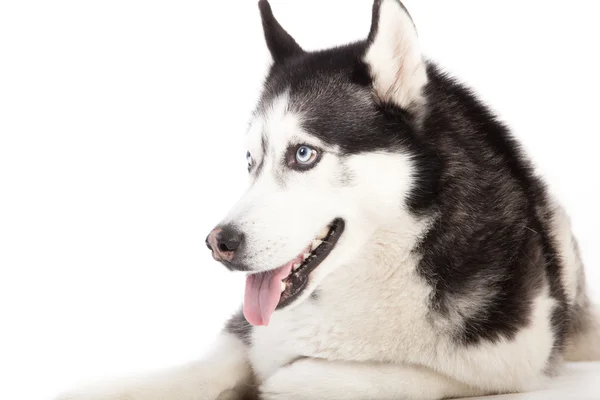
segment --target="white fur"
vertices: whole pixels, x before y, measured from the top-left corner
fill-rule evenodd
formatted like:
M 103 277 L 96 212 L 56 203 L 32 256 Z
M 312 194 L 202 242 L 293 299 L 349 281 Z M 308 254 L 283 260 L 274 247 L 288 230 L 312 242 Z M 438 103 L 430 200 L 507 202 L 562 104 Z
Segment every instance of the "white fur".
M 250 256 L 255 270 L 274 268 L 294 257 L 327 224 L 336 217 L 344 218 L 347 228 L 331 253 L 313 273 L 308 289 L 293 305 L 273 313 L 269 327 L 254 327 L 249 347 L 225 333 L 214 353 L 201 362 L 148 380 L 127 382 L 111 387 L 62 398 L 76 400 L 214 400 L 220 392 L 236 399 L 235 386 L 248 384 L 251 372 L 265 399 L 321 399 L 358 398 L 381 399 L 438 399 L 454 396 L 522 391 L 542 385 L 553 344 L 551 314 L 555 304 L 546 285 L 532 303 L 532 320 L 510 340 L 486 341 L 467 347 L 457 344 L 452 335 L 461 318 L 436 315 L 429 309 L 431 287 L 416 270 L 420 258 L 412 250 L 432 221 L 415 217 L 401 205 L 412 185 L 414 169 L 409 157 L 400 153 L 372 153 L 349 156 L 341 159 L 336 148 L 328 147 L 302 130 L 302 114 L 289 111 L 287 96 L 283 96 L 251 125 L 247 143 L 262 171 L 252 176 L 253 183 L 226 219 L 241 225 L 255 253 Z M 567 265 L 563 275 L 571 299 L 579 289 L 576 284 L 580 263 L 574 249 L 566 217 L 558 210 L 554 220 L 554 238 L 560 243 L 561 259 Z M 308 143 L 322 148 L 325 153 L 319 164 L 310 171 L 299 172 L 286 169 L 283 163 L 284 153 L 290 143 Z M 474 311 L 475 298 L 483 294 L 474 290 L 473 299 L 457 302 L 458 312 L 468 314 Z M 341 165 L 351 174 L 351 183 L 340 183 Z M 262 153 L 262 134 L 267 135 L 268 148 Z M 318 301 L 306 299 L 317 288 Z
M 553 228 L 553 236 L 560 253 L 562 262 L 565 268 L 561 270 L 561 273 L 569 304 L 572 305 L 576 302 L 577 297 L 581 290 L 578 290 L 584 270 L 582 262 L 578 253 L 576 241 L 572 233 L 571 224 L 569 217 L 562 206 L 555 202 L 554 206 L 552 222 Z
M 319 172 L 315 170 L 299 173 L 284 167 L 286 150 L 289 144 L 321 144 L 304 133 L 300 127 L 300 115 L 288 111 L 287 97 L 285 95 L 275 101 L 266 114 L 260 116 L 253 122 L 246 142 L 255 164 L 261 170 L 253 172 L 249 189 L 224 220 L 223 224 L 231 222 L 243 230 L 249 253 L 245 255 L 245 261 L 254 271 L 273 269 L 296 257 L 316 236 L 318 232 L 336 217 L 334 205 L 328 206 L 323 189 L 330 186 L 329 178 L 337 167 L 334 154 L 326 154 L 318 166 Z M 262 154 L 262 135 L 268 136 L 268 151 Z M 294 214 L 286 211 L 290 209 L 295 209 Z M 326 192 L 335 197 L 338 193 Z M 304 218 L 310 214 L 311 218 Z
M 252 174 L 252 184 L 240 201 L 235 205 L 223 223 L 233 223 L 243 230 L 249 253 L 245 257 L 245 262 L 255 271 L 274 269 L 296 257 L 317 235 L 320 231 L 336 218 L 343 217 L 347 228 L 334 249 L 335 256 L 325 259 L 311 277 L 311 282 L 298 302 L 309 296 L 323 278 L 354 257 L 361 244 L 366 242 L 375 228 L 389 221 L 390 216 L 396 215 L 400 218 L 407 218 L 408 213 L 401 209 L 402 201 L 410 190 L 413 180 L 414 169 L 409 156 L 399 153 L 374 153 L 345 157 L 342 163 L 337 148 L 326 145 L 302 130 L 302 114 L 290 110 L 288 97 L 286 93 L 275 100 L 271 106 L 253 121 L 246 139 L 246 144 L 259 171 Z M 291 170 L 285 164 L 285 153 L 291 144 L 308 144 L 323 150 L 322 160 L 312 170 L 300 172 Z M 341 177 L 345 172 L 350 174 L 352 182 L 343 185 Z M 263 135 L 267 138 L 268 148 L 264 155 L 262 149 Z M 414 234 L 407 230 L 403 234 L 414 240 Z M 394 185 L 383 184 L 381 180 L 394 180 Z M 381 177 L 381 171 L 389 171 L 385 176 Z M 350 195 L 353 201 L 346 201 Z
M 553 237 L 558 248 L 562 264 L 561 275 L 565 289 L 568 303 L 572 306 L 578 307 L 580 313 L 590 313 L 583 316 L 588 320 L 568 337 L 564 356 L 567 361 L 593 361 L 600 360 L 600 312 L 589 305 L 587 296 L 583 263 L 580 256 L 577 242 L 572 232 L 570 219 L 564 208 L 555 201 L 553 210 L 552 227 Z
M 549 296 L 546 288 L 533 302 L 533 314 L 529 326 L 521 330 L 513 340 L 501 339 L 498 343 L 484 342 L 478 346 L 469 348 L 457 347 L 449 343 L 448 352 L 437 359 L 440 370 L 450 374 L 462 382 L 490 391 L 507 392 L 532 390 L 540 386 L 546 379 L 544 372 L 553 347 L 554 337 L 550 320 L 555 303 Z
M 590 310 L 591 313 L 589 323 L 582 331 L 576 332 L 570 337 L 568 339 L 564 357 L 569 361 L 600 361 L 600 310 L 597 308 Z
M 149 376 L 118 381 L 105 385 L 99 385 L 59 396 L 56 400 L 215 400 L 221 393 L 234 389 L 237 385 L 250 382 L 251 372 L 246 356 L 245 348 L 239 340 L 230 334 L 223 334 L 214 345 L 210 353 L 202 360 L 185 366 Z
M 276 268 L 297 256 L 334 218 L 343 217 L 347 227 L 329 256 L 313 272 L 307 289 L 292 305 L 274 313 L 268 327 L 254 327 L 248 347 L 230 334 L 223 334 L 216 350 L 201 362 L 151 379 L 122 383 L 115 386 L 61 398 L 79 400 L 212 400 L 221 394 L 236 398 L 235 387 L 250 384 L 251 373 L 264 399 L 436 399 L 527 390 L 542 385 L 554 340 L 550 322 L 555 303 L 546 284 L 533 300 L 530 324 L 509 340 L 501 338 L 494 342 L 484 340 L 470 347 L 457 344 L 453 335 L 466 316 L 472 315 L 487 297 L 481 288 L 472 288 L 470 297 L 454 301 L 455 313 L 441 317 L 429 308 L 432 288 L 417 271 L 419 256 L 412 250 L 433 221 L 410 214 L 402 203 L 414 182 L 414 168 L 409 155 L 381 152 L 341 157 L 337 148 L 325 144 L 302 130 L 303 113 L 290 110 L 288 94 L 283 94 L 252 122 L 246 142 L 255 164 L 249 189 L 222 223 L 234 223 L 244 232 L 248 253 L 245 259 L 254 272 Z M 365 57 L 374 77 L 376 96 L 405 108 L 421 103 L 427 76 L 412 21 L 396 0 L 382 0 L 378 30 Z M 571 304 L 581 297 L 581 267 L 566 215 L 558 207 L 553 222 L 554 239 L 558 244 L 564 268 L 562 276 Z M 285 154 L 290 145 L 310 144 L 323 150 L 322 160 L 313 168 L 302 173 L 286 167 Z M 319 300 L 307 299 L 314 292 Z
M 521 330 L 514 340 L 502 340 L 498 343 L 486 342 L 468 349 L 456 345 L 448 333 L 435 331 L 429 321 L 428 297 L 431 289 L 418 275 L 415 270 L 417 259 L 405 250 L 404 243 L 394 243 L 387 240 L 392 232 L 386 231 L 371 237 L 372 246 L 364 251 L 365 257 L 334 272 L 320 284 L 318 303 L 305 302 L 292 311 L 286 310 L 274 314 L 269 327 L 254 329 L 250 359 L 258 378 L 267 380 L 281 368 L 301 356 L 336 361 L 425 366 L 457 381 L 486 391 L 503 392 L 530 389 L 543 382 L 545 364 L 552 348 L 553 340 L 549 317 L 555 302 L 544 291 L 534 303 L 534 312 L 531 327 Z M 369 341 L 368 337 L 376 337 L 377 341 Z M 371 304 L 379 304 L 375 310 Z
M 398 0 L 383 0 L 381 5 L 378 24 L 378 29 L 373 41 L 366 54 L 365 61 L 369 66 L 374 79 L 374 87 L 376 94 L 381 100 L 392 102 L 401 107 L 407 109 L 423 103 L 422 91 L 428 80 L 425 65 L 420 48 L 416 30 L 410 17 L 402 7 Z
M 303 359 L 280 369 L 261 386 L 262 400 L 286 400 L 290 399 L 307 400 L 336 399 L 387 399 L 424 400 L 452 396 L 477 395 L 481 392 L 422 367 L 375 363 L 360 363 L 332 362 L 314 359 Z

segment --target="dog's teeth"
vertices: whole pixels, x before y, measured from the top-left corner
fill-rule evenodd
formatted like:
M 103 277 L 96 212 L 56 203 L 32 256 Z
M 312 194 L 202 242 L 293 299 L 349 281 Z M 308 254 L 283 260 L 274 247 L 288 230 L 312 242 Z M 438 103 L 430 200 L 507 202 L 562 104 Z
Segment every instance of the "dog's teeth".
M 317 236 L 320 239 L 322 239 L 326 237 L 329 232 L 329 228 L 328 227 L 324 227 L 319 233 Z
M 299 268 L 300 264 L 301 263 L 297 263 L 293 265 L 293 270 L 295 270 Z
M 313 240 L 312 243 L 312 248 L 313 250 L 317 248 L 317 247 L 323 243 L 323 241 L 321 240 Z
M 281 292 L 284 292 L 286 288 L 286 285 L 282 280 L 281 285 Z
M 306 260 L 310 255 L 310 253 L 304 253 L 303 255 L 303 259 Z

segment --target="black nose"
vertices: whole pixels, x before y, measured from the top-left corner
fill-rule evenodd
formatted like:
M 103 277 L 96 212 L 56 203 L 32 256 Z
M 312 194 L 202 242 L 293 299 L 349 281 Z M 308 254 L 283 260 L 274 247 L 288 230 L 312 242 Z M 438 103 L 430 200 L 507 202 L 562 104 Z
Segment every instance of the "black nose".
M 207 247 L 213 252 L 213 258 L 220 260 L 225 260 L 229 261 L 233 258 L 235 251 L 239 248 L 243 241 L 243 234 L 233 227 L 231 225 L 214 228 L 208 236 L 206 240 Z
M 231 227 L 225 226 L 221 230 L 216 237 L 218 247 L 220 251 L 236 251 L 240 246 L 242 242 L 243 236 L 240 232 L 235 229 Z

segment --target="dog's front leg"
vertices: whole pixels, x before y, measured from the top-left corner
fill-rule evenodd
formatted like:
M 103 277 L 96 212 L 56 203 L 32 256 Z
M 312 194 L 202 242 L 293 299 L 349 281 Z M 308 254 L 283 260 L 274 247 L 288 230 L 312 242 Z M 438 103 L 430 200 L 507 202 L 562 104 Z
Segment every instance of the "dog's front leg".
M 250 389 L 251 379 L 251 371 L 247 361 L 245 345 L 236 337 L 228 333 L 223 333 L 213 348 L 203 360 L 182 367 L 145 377 L 141 379 L 129 379 L 95 387 L 60 396 L 57 400 L 192 400 L 241 399 L 245 390 Z
M 261 400 L 332 400 L 336 399 L 405 400 L 430 400 L 478 395 L 482 394 L 474 389 L 424 368 L 389 364 L 331 362 L 314 359 L 303 359 L 278 370 L 260 386 Z

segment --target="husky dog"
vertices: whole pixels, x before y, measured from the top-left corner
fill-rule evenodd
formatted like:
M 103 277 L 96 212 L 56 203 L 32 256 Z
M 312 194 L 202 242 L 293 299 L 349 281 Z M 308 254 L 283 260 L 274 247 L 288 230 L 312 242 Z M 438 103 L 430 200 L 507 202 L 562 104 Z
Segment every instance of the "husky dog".
M 366 40 L 322 51 L 306 52 L 276 21 L 267 0 L 259 1 L 266 43 L 274 60 L 246 138 L 250 186 L 243 197 L 206 240 L 214 258 L 229 269 L 248 273 L 243 310 L 229 321 L 212 350 L 202 361 L 157 376 L 65 397 L 80 400 L 200 400 L 257 398 L 266 399 L 437 399 L 533 390 L 556 373 L 563 360 L 600 360 L 600 319 L 587 300 L 583 267 L 566 213 L 552 198 L 508 130 L 474 94 L 423 57 L 411 17 L 399 0 L 375 0 L 371 28 Z

